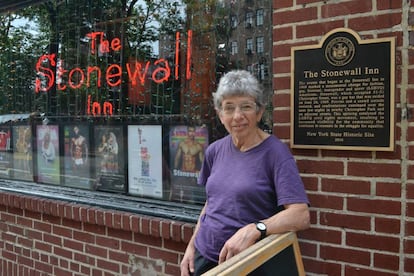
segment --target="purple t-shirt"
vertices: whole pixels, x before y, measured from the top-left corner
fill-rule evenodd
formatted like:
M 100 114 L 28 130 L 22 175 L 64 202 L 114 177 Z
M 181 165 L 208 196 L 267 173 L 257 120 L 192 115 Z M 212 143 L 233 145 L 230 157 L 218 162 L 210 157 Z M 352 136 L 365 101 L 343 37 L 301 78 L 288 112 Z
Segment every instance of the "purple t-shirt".
M 205 214 L 200 218 L 200 227 L 195 240 L 195 246 L 203 256 L 217 263 L 220 251 L 226 241 L 240 228 L 246 225 L 272 216 L 282 209 L 284 204 L 303 203 L 309 204 L 307 196 L 294 159 L 287 146 L 273 135 L 264 140 L 260 145 L 245 152 L 239 151 L 233 143 L 230 135 L 212 143 L 206 150 L 205 157 L 200 173 L 198 183 L 206 186 L 207 200 L 207 206 Z

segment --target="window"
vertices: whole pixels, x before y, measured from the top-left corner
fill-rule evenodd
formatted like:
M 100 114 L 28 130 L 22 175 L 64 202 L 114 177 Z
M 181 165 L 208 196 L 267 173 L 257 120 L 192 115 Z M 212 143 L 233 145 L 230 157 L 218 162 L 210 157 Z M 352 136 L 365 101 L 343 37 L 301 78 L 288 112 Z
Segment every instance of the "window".
M 256 49 L 257 53 L 263 53 L 264 51 L 264 37 L 262 36 L 258 37 L 256 39 Z
M 238 53 L 238 45 L 237 41 L 232 41 L 231 44 L 231 54 L 234 55 Z
M 262 9 L 258 9 L 256 12 L 256 25 L 258 26 L 262 26 L 264 22 L 264 10 Z
M 250 55 L 253 54 L 253 40 L 252 38 L 248 38 L 247 40 L 246 38 L 246 54 Z
M 246 55 L 232 56 L 239 53 L 239 42 L 242 52 L 246 29 L 238 24 L 238 16 L 228 14 L 242 10 L 244 0 L 228 5 L 221 1 L 214 7 L 196 2 L 160 0 L 160 5 L 144 5 L 152 1 L 139 1 L 127 8 L 122 0 L 78 1 L 50 1 L 27 7 L 16 6 L 15 12 L 1 14 L 0 37 L 0 142 L 0 178 L 62 186 L 76 190 L 83 189 L 98 193 L 111 192 L 147 199 L 201 205 L 205 200 L 204 189 L 196 184 L 204 150 L 212 142 L 226 135 L 215 113 L 211 99 L 215 84 L 224 72 L 251 64 L 254 45 L 253 37 L 245 40 Z M 246 23 L 253 24 L 253 12 L 247 12 Z M 263 52 L 263 42 L 256 40 L 256 49 Z M 6 26 L 11 26 L 9 32 L 5 31 Z M 273 91 L 270 86 L 265 91 Z
M 231 15 L 231 28 L 235 29 L 236 27 L 237 29 L 238 23 L 237 16 L 235 15 Z
M 246 11 L 245 26 L 247 28 L 252 28 L 253 26 L 253 12 L 248 11 L 247 13 Z

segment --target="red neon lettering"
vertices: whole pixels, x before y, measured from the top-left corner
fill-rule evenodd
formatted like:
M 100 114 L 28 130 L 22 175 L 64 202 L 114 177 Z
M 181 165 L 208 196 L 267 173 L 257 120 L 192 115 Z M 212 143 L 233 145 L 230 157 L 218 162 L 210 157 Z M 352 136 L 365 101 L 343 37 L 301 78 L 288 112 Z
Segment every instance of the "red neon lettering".
M 88 95 L 87 104 L 87 114 L 90 115 L 90 109 L 91 99 L 91 95 Z
M 113 105 L 109 102 L 104 102 L 103 106 L 104 114 L 107 115 L 112 115 L 113 113 Z
M 39 91 L 46 92 L 51 88 L 53 87 L 55 80 L 55 76 L 53 70 L 49 68 L 41 66 L 44 61 L 49 61 L 50 65 L 52 66 L 56 66 L 55 54 L 47 54 L 41 56 L 36 64 L 36 69 L 38 73 L 42 76 L 47 78 L 46 84 L 45 87 L 42 87 L 42 81 L 37 76 L 35 83 L 35 92 L 38 93 Z M 42 70 L 44 71 L 39 71 Z
M 107 40 L 103 40 L 101 36 L 101 39 L 99 49 L 100 53 L 108 53 L 110 52 L 109 45 L 109 41 Z
M 116 64 L 113 64 L 109 66 L 106 73 L 106 80 L 108 85 L 112 87 L 114 87 L 120 85 L 121 83 L 122 70 L 121 66 L 120 66 Z M 112 82 L 112 78 L 117 78 L 119 79 L 115 81 L 115 83 Z M 112 73 L 110 73 L 114 70 L 116 72 Z
M 186 73 L 186 77 L 187 79 L 191 79 L 191 72 L 192 54 L 192 30 L 188 30 L 188 34 L 187 51 L 187 60 Z
M 145 79 L 145 77 L 147 74 L 150 63 L 151 62 L 147 61 L 145 67 L 144 72 L 141 71 L 142 65 L 140 62 L 134 62 L 135 64 L 135 69 L 132 73 L 130 63 L 127 63 L 126 66 L 128 74 L 128 76 L 132 86 L 136 86 L 137 84 L 136 79 L 137 81 L 137 77 L 142 85 L 144 85 Z
M 152 75 L 152 77 L 153 81 L 157 83 L 161 83 L 168 80 L 170 76 L 171 72 L 170 68 L 167 61 L 164 59 L 160 59 L 156 61 L 155 62 L 154 64 L 156 65 L 160 63 L 164 63 L 165 64 L 165 68 L 163 67 L 157 67 L 154 71 Z M 161 78 L 157 78 L 157 76 L 162 76 Z M 161 74 L 158 74 L 159 73 Z
M 91 54 L 95 54 L 96 46 L 96 40 L 99 36 L 100 39 L 99 44 L 99 52 L 102 53 L 109 53 L 111 49 L 114 51 L 120 51 L 122 47 L 121 40 L 118 38 L 114 38 L 110 43 L 108 40 L 104 39 L 105 34 L 102 32 L 91 32 L 93 33 L 88 33 L 86 36 L 91 39 L 91 44 L 90 48 L 91 50 Z
M 92 107 L 92 113 L 94 116 L 102 114 L 101 113 L 101 107 L 99 103 L 97 102 L 93 102 Z
M 95 39 L 99 36 L 103 37 L 104 33 L 102 32 L 91 32 L 93 33 L 88 33 L 86 36 L 90 38 L 91 38 L 91 54 L 95 54 L 96 44 L 96 43 Z
M 111 43 L 111 47 L 113 51 L 120 51 L 122 47 L 121 42 L 119 38 L 114 38 Z
M 69 73 L 69 80 L 68 78 L 69 86 L 73 89 L 79 89 L 82 85 L 84 81 L 85 76 L 83 71 L 81 69 L 76 67 L 77 68 L 72 69 Z M 73 75 L 76 73 L 77 71 L 79 76 L 80 74 L 80 79 L 78 83 L 76 86 L 72 80 Z
M 176 32 L 176 36 L 175 59 L 175 79 L 178 80 L 179 76 L 179 59 L 180 41 L 180 32 Z
M 110 102 L 106 102 L 106 100 L 103 105 L 103 111 L 105 115 L 112 115 L 113 113 L 113 106 Z M 92 116 L 101 115 L 101 105 L 97 102 L 93 102 L 92 105 Z M 87 114 L 90 115 L 91 113 L 91 95 L 88 95 L 87 104 Z

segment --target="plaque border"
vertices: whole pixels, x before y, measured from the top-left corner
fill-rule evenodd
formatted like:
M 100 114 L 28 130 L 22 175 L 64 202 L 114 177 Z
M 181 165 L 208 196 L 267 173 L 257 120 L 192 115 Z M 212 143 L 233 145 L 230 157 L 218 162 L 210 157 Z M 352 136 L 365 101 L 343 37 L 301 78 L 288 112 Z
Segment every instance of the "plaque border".
M 291 148 L 300 149 L 316 149 L 339 150 L 373 151 L 394 151 L 395 143 L 395 41 L 396 37 L 389 37 L 369 39 L 361 39 L 358 33 L 351 29 L 347 28 L 335 28 L 324 35 L 318 44 L 295 46 L 291 47 L 291 62 L 290 99 L 290 144 Z M 388 146 L 375 146 L 371 147 L 367 146 L 357 146 L 335 145 L 295 144 L 294 134 L 295 128 L 295 118 L 294 114 L 295 94 L 294 87 L 295 89 L 295 52 L 301 50 L 322 49 L 325 42 L 329 37 L 340 32 L 344 32 L 348 33 L 354 37 L 358 43 L 358 45 L 378 43 L 390 43 L 390 85 L 389 98 L 390 106 L 389 131 L 390 129 L 389 137 L 390 137 Z

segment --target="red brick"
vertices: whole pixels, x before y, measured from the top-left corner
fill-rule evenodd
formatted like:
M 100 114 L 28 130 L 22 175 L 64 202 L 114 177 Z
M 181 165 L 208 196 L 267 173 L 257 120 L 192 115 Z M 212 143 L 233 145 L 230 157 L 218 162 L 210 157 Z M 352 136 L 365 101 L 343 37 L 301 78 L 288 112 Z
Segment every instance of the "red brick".
M 361 180 L 359 181 L 347 179 L 322 179 L 322 188 L 321 190 L 325 192 L 336 193 L 359 194 L 370 194 L 371 190 L 371 186 L 370 182 Z
M 54 247 L 53 252 L 51 252 L 57 256 L 62 257 L 68 259 L 72 259 L 72 251 L 70 250 L 65 249 L 62 247 Z
M 409 236 L 414 236 L 414 222 L 412 221 L 406 221 L 405 224 L 406 235 Z
M 275 125 L 273 130 L 275 131 L 273 132 L 278 138 L 283 139 L 289 139 L 290 137 L 290 128 L 289 126 L 285 126 L 277 125 L 277 118 L 273 118 Z
M 306 272 L 312 273 L 318 275 L 341 275 L 341 264 L 337 263 L 334 263 L 323 260 L 315 259 L 310 260 L 308 259 L 303 259 L 304 267 Z
M 404 271 L 407 273 L 414 273 L 414 258 L 412 257 L 408 257 L 408 256 L 404 258 Z
M 414 254 L 414 240 L 412 239 L 408 240 L 405 240 L 404 243 L 404 253 L 407 254 Z
M 377 9 L 380 10 L 400 9 L 401 9 L 402 5 L 402 3 L 401 1 L 397 1 L 381 0 L 376 0 L 377 2 Z
M 97 236 L 96 235 L 95 240 L 96 245 L 104 247 L 111 249 L 120 249 L 120 242 L 118 239 L 107 237 Z
M 388 215 L 401 215 L 401 201 L 394 201 L 374 199 L 368 199 L 356 198 L 352 197 L 347 199 L 347 209 L 351 211 L 369 213 Z
M 83 250 L 83 243 L 75 240 L 66 240 L 66 238 L 63 242 L 63 246 L 72 250 L 76 250 L 82 252 Z
M 285 90 L 290 88 L 290 77 L 280 77 L 273 79 L 273 84 L 274 90 L 276 91 L 276 95 L 278 90 Z M 277 104 L 277 102 L 274 97 L 273 101 L 273 105 Z
M 274 69 L 273 67 L 274 71 L 273 73 L 278 74 L 289 73 L 290 71 L 291 62 L 288 60 L 282 60 L 280 61 L 276 61 L 273 63 Z
M 348 229 L 363 230 L 369 231 L 371 228 L 371 218 L 367 216 L 361 216 L 353 215 L 345 213 L 336 213 L 320 212 L 320 221 L 321 225 L 340 227 L 344 229 Z
M 167 251 L 157 248 L 149 248 L 149 257 L 152 259 L 160 259 L 166 262 L 175 263 L 177 264 L 179 261 L 179 256 L 177 253 L 169 251 Z
M 376 194 L 377 196 L 392 197 L 401 197 L 401 183 L 394 183 L 378 182 L 376 185 Z
M 363 250 L 347 249 L 349 248 L 339 247 L 327 246 L 321 245 L 320 250 L 320 255 L 322 259 L 327 260 L 331 260 L 335 261 L 346 262 L 355 264 L 368 265 L 370 264 L 370 252 Z
M 96 235 L 105 235 L 106 233 L 106 228 L 102 226 L 94 224 L 84 223 L 83 226 L 82 232 L 88 232 L 92 233 Z
M 399 237 L 392 237 L 385 235 L 368 234 L 352 233 L 346 233 L 346 245 L 358 248 L 370 249 L 374 249 L 384 251 L 396 253 L 399 252 L 400 245 L 399 244 Z
M 151 219 L 150 224 L 150 235 L 156 237 L 160 237 L 160 224 L 161 224 L 160 220 L 156 219 Z
M 92 233 L 90 233 L 82 231 L 75 231 L 77 230 L 73 231 L 73 238 L 78 241 L 82 241 L 81 242 L 94 244 L 96 236 Z
M 276 10 L 273 14 L 273 24 L 276 25 L 281 25 L 288 24 L 296 22 L 312 20 L 312 19 L 316 19 L 318 16 L 318 10 L 316 7 L 312 7 L 306 8 L 307 7 L 304 8 L 286 11 L 278 11 Z
M 308 174 L 312 173 L 317 174 L 338 175 L 343 175 L 344 173 L 344 166 L 343 162 L 339 161 L 335 161 L 313 160 L 308 160 L 310 159 L 305 160 L 299 159 L 301 160 L 297 160 L 297 164 L 301 173 L 305 173 Z
M 97 266 L 102 269 L 104 270 L 108 270 L 113 272 L 119 275 L 120 269 L 119 265 L 113 262 L 100 259 L 98 259 L 97 262 Z
M 52 228 L 52 233 L 56 235 L 64 237 L 71 238 L 73 237 L 73 230 L 70 228 L 66 227 L 62 227 L 59 225 L 54 224 Z
M 273 39 L 274 41 L 278 41 L 291 40 L 293 37 L 293 30 L 292 26 L 282 27 L 278 27 L 276 26 L 273 30 Z
M 291 7 L 292 7 L 293 2 L 290 0 L 274 0 L 273 3 L 273 8 L 276 9 Z
M 375 231 L 381 233 L 399 234 L 400 232 L 400 220 L 398 219 L 384 218 L 380 217 L 376 217 L 375 220 Z
M 125 241 L 121 241 L 121 249 L 124 253 L 125 252 L 132 254 L 136 254 L 138 255 L 147 257 L 147 247 L 136 243 L 133 243 Z
M 301 237 L 305 239 L 311 240 L 315 242 L 319 241 L 320 242 L 335 244 L 341 244 L 342 239 L 342 235 L 341 231 L 327 229 L 323 229 L 315 227 L 312 227 L 304 231 L 301 232 Z
M 406 215 L 410 217 L 414 218 L 414 202 L 408 202 L 407 204 L 406 211 Z
M 348 175 L 351 176 L 378 177 L 376 178 L 382 177 L 397 178 L 401 178 L 401 171 L 400 164 L 386 164 L 376 163 L 352 162 L 348 162 Z
M 348 27 L 356 31 L 360 31 L 370 29 L 382 29 L 391 28 L 394 26 L 401 24 L 401 13 L 388 13 L 380 15 L 369 16 L 354 18 L 349 19 Z
M 122 215 L 120 213 L 116 212 L 115 211 L 112 215 L 113 220 L 113 224 L 112 227 L 116 229 L 121 229 L 122 227 Z
M 375 268 L 370 269 L 366 268 L 362 268 L 359 266 L 346 265 L 345 268 L 345 275 L 350 276 L 362 276 L 360 275 L 369 276 L 396 276 L 397 274 L 387 272 L 383 272 Z
M 348 16 L 352 14 L 368 12 L 370 12 L 372 9 L 371 1 L 366 1 L 352 0 L 354 1 L 340 2 L 323 5 L 321 9 L 323 18 L 329 18 L 339 16 Z
M 317 194 L 313 194 L 309 193 L 308 196 L 311 203 L 311 206 L 315 208 L 320 208 L 338 210 L 343 210 L 344 206 L 344 201 L 343 197 L 339 196 L 331 195 Z
M 343 20 L 329 20 L 331 21 L 316 22 L 318 23 L 310 24 L 300 25 L 296 27 L 296 37 L 298 38 L 302 38 L 312 36 L 320 36 L 321 38 L 327 34 L 330 31 L 337 28 L 345 27 L 344 24 Z
M 122 215 L 121 220 L 121 229 L 125 231 L 130 231 L 131 229 L 131 220 L 132 216 L 129 214 L 120 214 Z
M 290 104 L 290 99 L 291 95 L 286 93 L 275 93 L 273 97 L 274 105 L 273 103 L 274 108 L 281 107 L 289 106 Z
M 90 254 L 94 256 L 104 258 L 106 259 L 108 256 L 108 249 L 104 248 L 105 247 L 100 247 L 89 244 L 85 244 L 85 253 Z
M 279 123 L 289 123 L 290 121 L 290 111 L 288 110 L 275 110 L 273 113 L 273 115 L 277 117 Z

